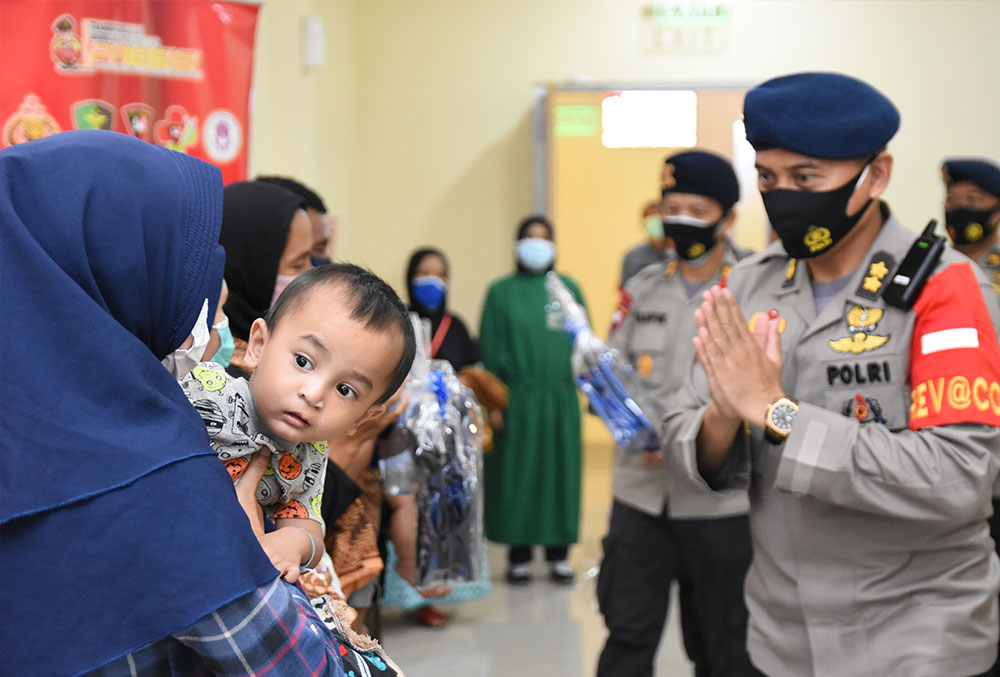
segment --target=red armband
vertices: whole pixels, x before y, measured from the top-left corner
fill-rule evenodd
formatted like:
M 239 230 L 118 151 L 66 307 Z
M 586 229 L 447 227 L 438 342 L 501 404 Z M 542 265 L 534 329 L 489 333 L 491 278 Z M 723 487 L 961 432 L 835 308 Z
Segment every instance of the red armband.
M 621 287 L 620 291 L 619 302 L 613 315 L 609 335 L 616 331 L 629 313 L 632 301 L 631 297 L 625 289 Z
M 917 316 L 912 339 L 910 365 L 911 400 L 909 423 L 910 430 L 916 430 L 930 426 L 966 423 L 978 423 L 1000 427 L 1000 347 L 979 283 L 969 263 L 951 264 L 929 280 L 914 307 Z

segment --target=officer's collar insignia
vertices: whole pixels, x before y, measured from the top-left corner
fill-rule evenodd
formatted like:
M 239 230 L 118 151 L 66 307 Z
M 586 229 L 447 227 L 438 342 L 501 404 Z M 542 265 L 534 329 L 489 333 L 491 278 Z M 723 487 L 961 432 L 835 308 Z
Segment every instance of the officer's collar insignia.
M 829 340 L 828 345 L 836 352 L 857 354 L 876 349 L 882 346 L 889 340 L 889 336 L 880 336 L 869 333 L 875 330 L 883 315 L 884 311 L 880 308 L 855 305 L 847 311 L 845 319 L 852 335 L 843 338 Z
M 885 423 L 881 406 L 875 398 L 866 397 L 859 392 L 855 397 L 847 401 L 842 404 L 842 413 L 846 416 L 852 416 L 858 420 L 860 424 L 875 423 Z
M 754 333 L 756 324 L 759 317 L 769 315 L 769 311 L 761 311 L 753 313 L 748 323 L 748 327 L 751 333 Z M 786 321 L 784 317 L 778 314 L 778 322 L 777 329 L 779 335 L 783 333 L 786 327 Z
M 993 279 L 991 283 L 992 288 L 996 293 L 1000 294 L 1000 270 L 994 271 Z
M 676 273 L 679 265 L 678 261 L 675 259 L 669 262 L 665 269 L 664 273 L 664 277 L 668 279 L 672 278 Z
M 661 189 L 669 189 L 674 187 L 677 182 L 674 175 L 675 169 L 674 164 L 666 163 L 662 171 L 661 184 Z
M 794 284 L 794 280 L 797 266 L 797 259 L 791 257 L 787 267 L 785 280 L 782 286 L 785 288 L 790 287 Z
M 858 297 L 875 300 L 883 286 L 884 280 L 895 267 L 896 263 L 895 258 L 887 252 L 879 251 L 874 254 L 869 262 L 861 281 L 855 293 Z
M 994 251 L 990 252 L 986 259 L 986 265 L 991 267 L 995 267 L 1000 265 L 1000 252 Z

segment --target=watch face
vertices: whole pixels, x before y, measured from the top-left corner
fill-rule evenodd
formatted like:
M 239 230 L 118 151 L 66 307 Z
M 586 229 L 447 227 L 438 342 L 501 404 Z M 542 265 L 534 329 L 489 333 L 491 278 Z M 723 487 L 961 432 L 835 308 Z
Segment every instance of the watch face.
M 786 404 L 777 405 L 772 411 L 771 418 L 772 425 L 779 430 L 786 431 L 790 431 L 794 422 L 795 418 L 797 412 L 795 408 Z

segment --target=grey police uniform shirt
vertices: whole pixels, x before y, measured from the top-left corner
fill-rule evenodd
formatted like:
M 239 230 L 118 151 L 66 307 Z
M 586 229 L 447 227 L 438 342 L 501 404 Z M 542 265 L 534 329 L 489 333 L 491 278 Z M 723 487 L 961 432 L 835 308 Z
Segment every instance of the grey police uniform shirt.
M 247 380 L 229 375 L 221 365 L 204 361 L 180 382 L 183 391 L 202 418 L 208 431 L 210 444 L 228 470 L 234 482 L 242 475 L 254 454 L 262 447 L 269 449 L 271 461 L 257 489 L 257 501 L 272 519 L 290 518 L 313 519 L 325 527 L 321 512 L 328 448 L 327 442 L 294 443 L 282 440 L 266 429 L 255 409 Z
M 992 289 L 997 295 L 998 302 L 1000 302 L 1000 246 L 994 246 L 977 262 L 985 275 Z M 1000 475 L 994 483 L 992 494 L 994 501 L 1000 501 Z
M 978 262 L 980 266 L 990 283 L 992 289 L 1000 298 L 1000 246 L 993 246 Z
M 1000 384 L 978 383 L 971 391 L 949 381 L 911 383 L 911 349 L 917 313 L 887 305 L 879 293 L 917 236 L 885 212 L 888 219 L 852 280 L 817 316 L 806 265 L 793 265 L 779 243 L 735 266 L 728 282 L 747 318 L 776 307 L 782 319 L 783 390 L 801 404 L 788 440 L 771 445 L 755 425 L 738 434 L 726 462 L 709 483 L 697 472 L 696 439 L 710 397 L 703 370 L 696 364 L 675 408 L 663 420 L 662 437 L 672 452 L 666 461 L 670 471 L 706 491 L 750 490 L 754 558 L 744 586 L 749 615 L 748 648 L 754 664 L 767 675 L 806 677 L 936 677 L 980 674 L 991 668 L 997 648 L 1000 567 L 986 521 L 991 512 L 990 494 L 1000 455 L 1000 428 L 980 423 L 958 423 L 911 430 L 911 401 L 914 421 L 965 405 L 963 415 L 1000 414 Z M 963 266 L 965 297 L 977 303 L 991 288 L 968 259 L 947 248 L 920 300 L 926 298 L 937 277 Z M 1000 311 L 995 300 L 982 301 L 979 333 L 998 333 Z M 978 358 L 980 349 L 957 351 L 950 364 Z M 934 344 L 922 332 L 916 355 Z
M 627 297 L 628 312 L 609 336 L 609 345 L 621 353 L 636 370 L 642 389 L 641 398 L 651 421 L 659 421 L 671 405 L 689 373 L 694 357 L 692 339 L 696 334 L 694 311 L 702 304 L 700 291 L 689 299 L 675 259 L 649 265 L 629 280 L 623 291 L 623 303 Z M 716 495 L 693 489 L 685 482 L 675 483 L 659 468 L 643 468 L 639 453 L 617 450 L 612 485 L 614 495 L 617 500 L 650 515 L 661 515 L 669 496 L 669 515 L 674 518 L 708 518 L 746 514 L 749 504 L 745 492 Z M 723 264 L 704 288 L 716 283 L 735 264 L 735 259 L 728 251 Z

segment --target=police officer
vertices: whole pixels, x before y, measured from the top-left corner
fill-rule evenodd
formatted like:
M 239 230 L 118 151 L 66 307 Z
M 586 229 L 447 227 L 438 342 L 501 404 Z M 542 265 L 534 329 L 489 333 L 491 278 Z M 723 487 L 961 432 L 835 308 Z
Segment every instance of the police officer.
M 946 228 L 955 248 L 979 264 L 991 283 L 993 290 L 1000 295 L 1000 218 L 1000 167 L 986 160 L 970 159 L 951 159 L 944 162 L 942 172 L 947 188 L 945 204 Z
M 659 201 L 653 200 L 644 205 L 641 213 L 643 228 L 647 236 L 647 241 L 630 249 L 625 255 L 622 266 L 620 285 L 623 288 L 629 279 L 648 265 L 666 260 L 670 256 L 671 251 L 663 230 L 663 223 L 659 213 L 660 205 Z
M 989 671 L 996 657 L 1000 568 L 986 524 L 1000 453 L 1000 314 L 988 282 L 967 258 L 947 248 L 925 281 L 901 263 L 910 251 L 918 258 L 937 248 L 920 246 L 879 199 L 889 182 L 893 160 L 884 148 L 899 126 L 898 111 L 882 94 L 861 81 L 831 72 L 778 77 L 748 91 L 743 111 L 748 140 L 755 147 L 759 186 L 768 216 L 781 241 L 734 267 L 726 289 L 711 288 L 696 314 L 698 362 L 675 409 L 664 418 L 662 435 L 671 471 L 707 491 L 750 490 L 754 558 L 746 580 L 749 652 L 754 666 L 770 676 L 928 677 L 977 675 Z M 911 309 L 890 303 L 883 292 L 912 284 L 921 291 Z
M 653 675 L 653 662 L 666 618 L 672 581 L 679 583 L 679 603 L 685 648 L 699 676 L 729 677 L 753 674 L 746 652 L 746 609 L 743 599 L 743 582 L 751 557 L 746 494 L 741 492 L 723 497 L 709 496 L 682 486 L 668 488 L 663 480 L 663 451 L 658 448 L 637 452 L 617 451 L 613 480 L 614 501 L 597 588 L 600 606 L 610 633 L 598 663 L 599 677 Z M 736 261 L 726 245 L 735 220 L 733 207 L 739 196 L 739 186 L 730 162 L 716 154 L 691 150 L 668 157 L 663 170 L 662 201 L 660 205 L 661 235 L 673 240 L 677 255 L 644 268 L 627 281 L 609 344 L 625 356 L 637 371 L 648 416 L 656 421 L 665 413 L 688 373 L 695 353 L 691 341 L 695 334 L 694 311 L 700 304 L 700 291 L 718 282 Z
M 1000 296 L 1000 237 L 997 230 L 1000 219 L 1000 168 L 985 159 L 948 159 L 943 163 L 942 174 L 947 190 L 945 204 L 945 219 L 946 229 L 956 249 L 978 263 L 989 280 L 994 291 Z M 1000 554 L 1000 478 L 993 486 L 993 514 L 989 520 L 991 533 L 996 549 Z

